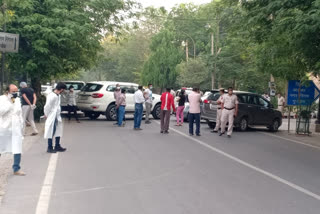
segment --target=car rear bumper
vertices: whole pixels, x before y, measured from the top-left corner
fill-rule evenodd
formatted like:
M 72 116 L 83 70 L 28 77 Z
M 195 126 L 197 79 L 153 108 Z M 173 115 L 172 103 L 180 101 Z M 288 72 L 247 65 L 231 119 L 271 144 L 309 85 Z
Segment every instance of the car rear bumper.
M 78 103 L 78 108 L 82 111 L 84 112 L 87 111 L 100 112 L 104 112 L 105 110 L 106 109 L 102 106 L 98 104 L 90 104 L 82 103 Z

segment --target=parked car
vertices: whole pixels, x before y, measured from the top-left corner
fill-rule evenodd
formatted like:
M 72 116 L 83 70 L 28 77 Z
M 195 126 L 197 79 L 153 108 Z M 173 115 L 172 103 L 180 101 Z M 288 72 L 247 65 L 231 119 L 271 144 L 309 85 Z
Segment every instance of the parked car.
M 184 114 L 184 121 L 188 122 L 189 112 L 189 102 L 187 102 L 185 103 Z M 201 97 L 202 103 L 201 102 L 200 107 L 200 108 L 202 112 L 203 104 L 204 100 L 206 100 L 212 92 L 208 93 L 207 93 Z
M 249 126 L 266 126 L 269 130 L 274 131 L 278 130 L 282 123 L 282 117 L 281 112 L 275 110 L 272 104 L 260 95 L 248 92 L 234 91 L 238 98 L 239 104 L 239 109 L 238 114 L 234 121 L 235 127 L 242 131 L 246 131 Z M 204 102 L 204 107 L 202 108 L 202 112 L 201 117 L 206 120 L 210 128 L 214 128 L 216 122 L 217 106 L 218 108 L 217 101 L 220 96 L 219 91 L 214 93 L 210 94 L 208 98 Z M 212 103 L 209 101 L 213 101 Z
M 64 91 L 61 95 L 61 111 L 65 111 L 69 110 L 67 108 L 67 94 L 69 90 L 68 90 L 71 85 L 74 87 L 74 93 L 77 95 L 81 90 L 84 87 L 85 83 L 86 82 L 80 81 L 62 81 L 66 84 L 67 90 Z
M 46 98 L 47 96 L 47 95 L 53 91 L 53 87 L 50 85 L 41 85 L 41 95 L 45 96 Z
M 121 88 L 126 88 L 126 102 L 127 104 L 126 109 L 126 113 L 134 113 L 135 107 L 134 98 L 134 94 L 138 88 L 138 84 L 133 83 L 119 82 L 98 81 L 96 82 L 90 82 L 86 84 L 78 95 L 78 107 L 85 115 L 91 119 L 96 119 L 102 114 L 106 115 L 107 120 L 116 120 L 116 106 L 114 97 L 114 93 L 117 83 L 119 83 Z M 160 95 L 153 94 L 153 101 L 152 114 L 155 119 L 160 119 L 161 106 Z

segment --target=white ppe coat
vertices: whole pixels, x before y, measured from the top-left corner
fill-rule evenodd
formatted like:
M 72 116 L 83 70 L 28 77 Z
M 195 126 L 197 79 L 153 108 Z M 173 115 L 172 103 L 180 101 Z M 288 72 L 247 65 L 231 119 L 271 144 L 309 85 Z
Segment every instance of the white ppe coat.
M 44 107 L 44 113 L 47 118 L 45 123 L 45 127 L 44 138 L 47 139 L 51 139 L 54 137 L 61 137 L 63 128 L 62 125 L 61 111 L 60 102 L 60 95 L 55 94 L 57 93 L 52 92 L 47 96 L 46 103 Z M 54 125 L 55 121 L 57 121 L 56 125 L 56 129 L 55 133 L 53 133 L 54 129 Z
M 22 150 L 23 132 L 22 134 L 23 126 L 23 121 L 21 103 L 20 98 L 16 98 L 14 104 L 11 100 L 7 95 L 2 95 L 0 98 L 0 153 L 4 153 L 21 154 Z

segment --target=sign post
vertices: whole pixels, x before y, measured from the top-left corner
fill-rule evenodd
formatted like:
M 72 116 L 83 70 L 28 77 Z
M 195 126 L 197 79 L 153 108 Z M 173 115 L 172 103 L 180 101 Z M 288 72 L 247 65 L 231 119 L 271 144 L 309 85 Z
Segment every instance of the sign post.
M 319 98 L 320 93 L 320 89 L 317 88 L 313 81 L 306 81 L 303 85 L 302 82 L 297 80 L 290 80 L 288 83 L 288 89 L 287 104 L 290 110 L 290 106 L 298 106 L 296 105 L 303 106 L 311 106 L 313 102 Z M 288 122 L 288 130 L 290 126 L 290 122 Z
M 8 53 L 18 53 L 19 45 L 19 35 L 17 34 L 13 34 L 2 32 L 0 32 L 0 50 L 2 54 L 1 65 L 1 94 L 3 94 L 3 88 L 4 80 L 5 74 L 4 76 L 5 70 L 5 54 Z
M 290 106 L 302 105 L 305 106 L 311 105 L 315 100 L 317 100 L 320 94 L 320 91 L 311 80 L 306 82 L 306 84 L 302 85 L 301 81 L 295 80 L 290 80 L 288 84 L 288 88 L 287 105 Z

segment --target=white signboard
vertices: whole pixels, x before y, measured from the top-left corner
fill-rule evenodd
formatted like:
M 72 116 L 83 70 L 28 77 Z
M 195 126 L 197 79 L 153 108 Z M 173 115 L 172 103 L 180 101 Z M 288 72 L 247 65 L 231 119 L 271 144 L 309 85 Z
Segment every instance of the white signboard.
M 17 34 L 13 34 L 0 32 L 0 51 L 2 52 L 9 53 L 7 52 L 17 53 L 19 48 L 19 35 Z

